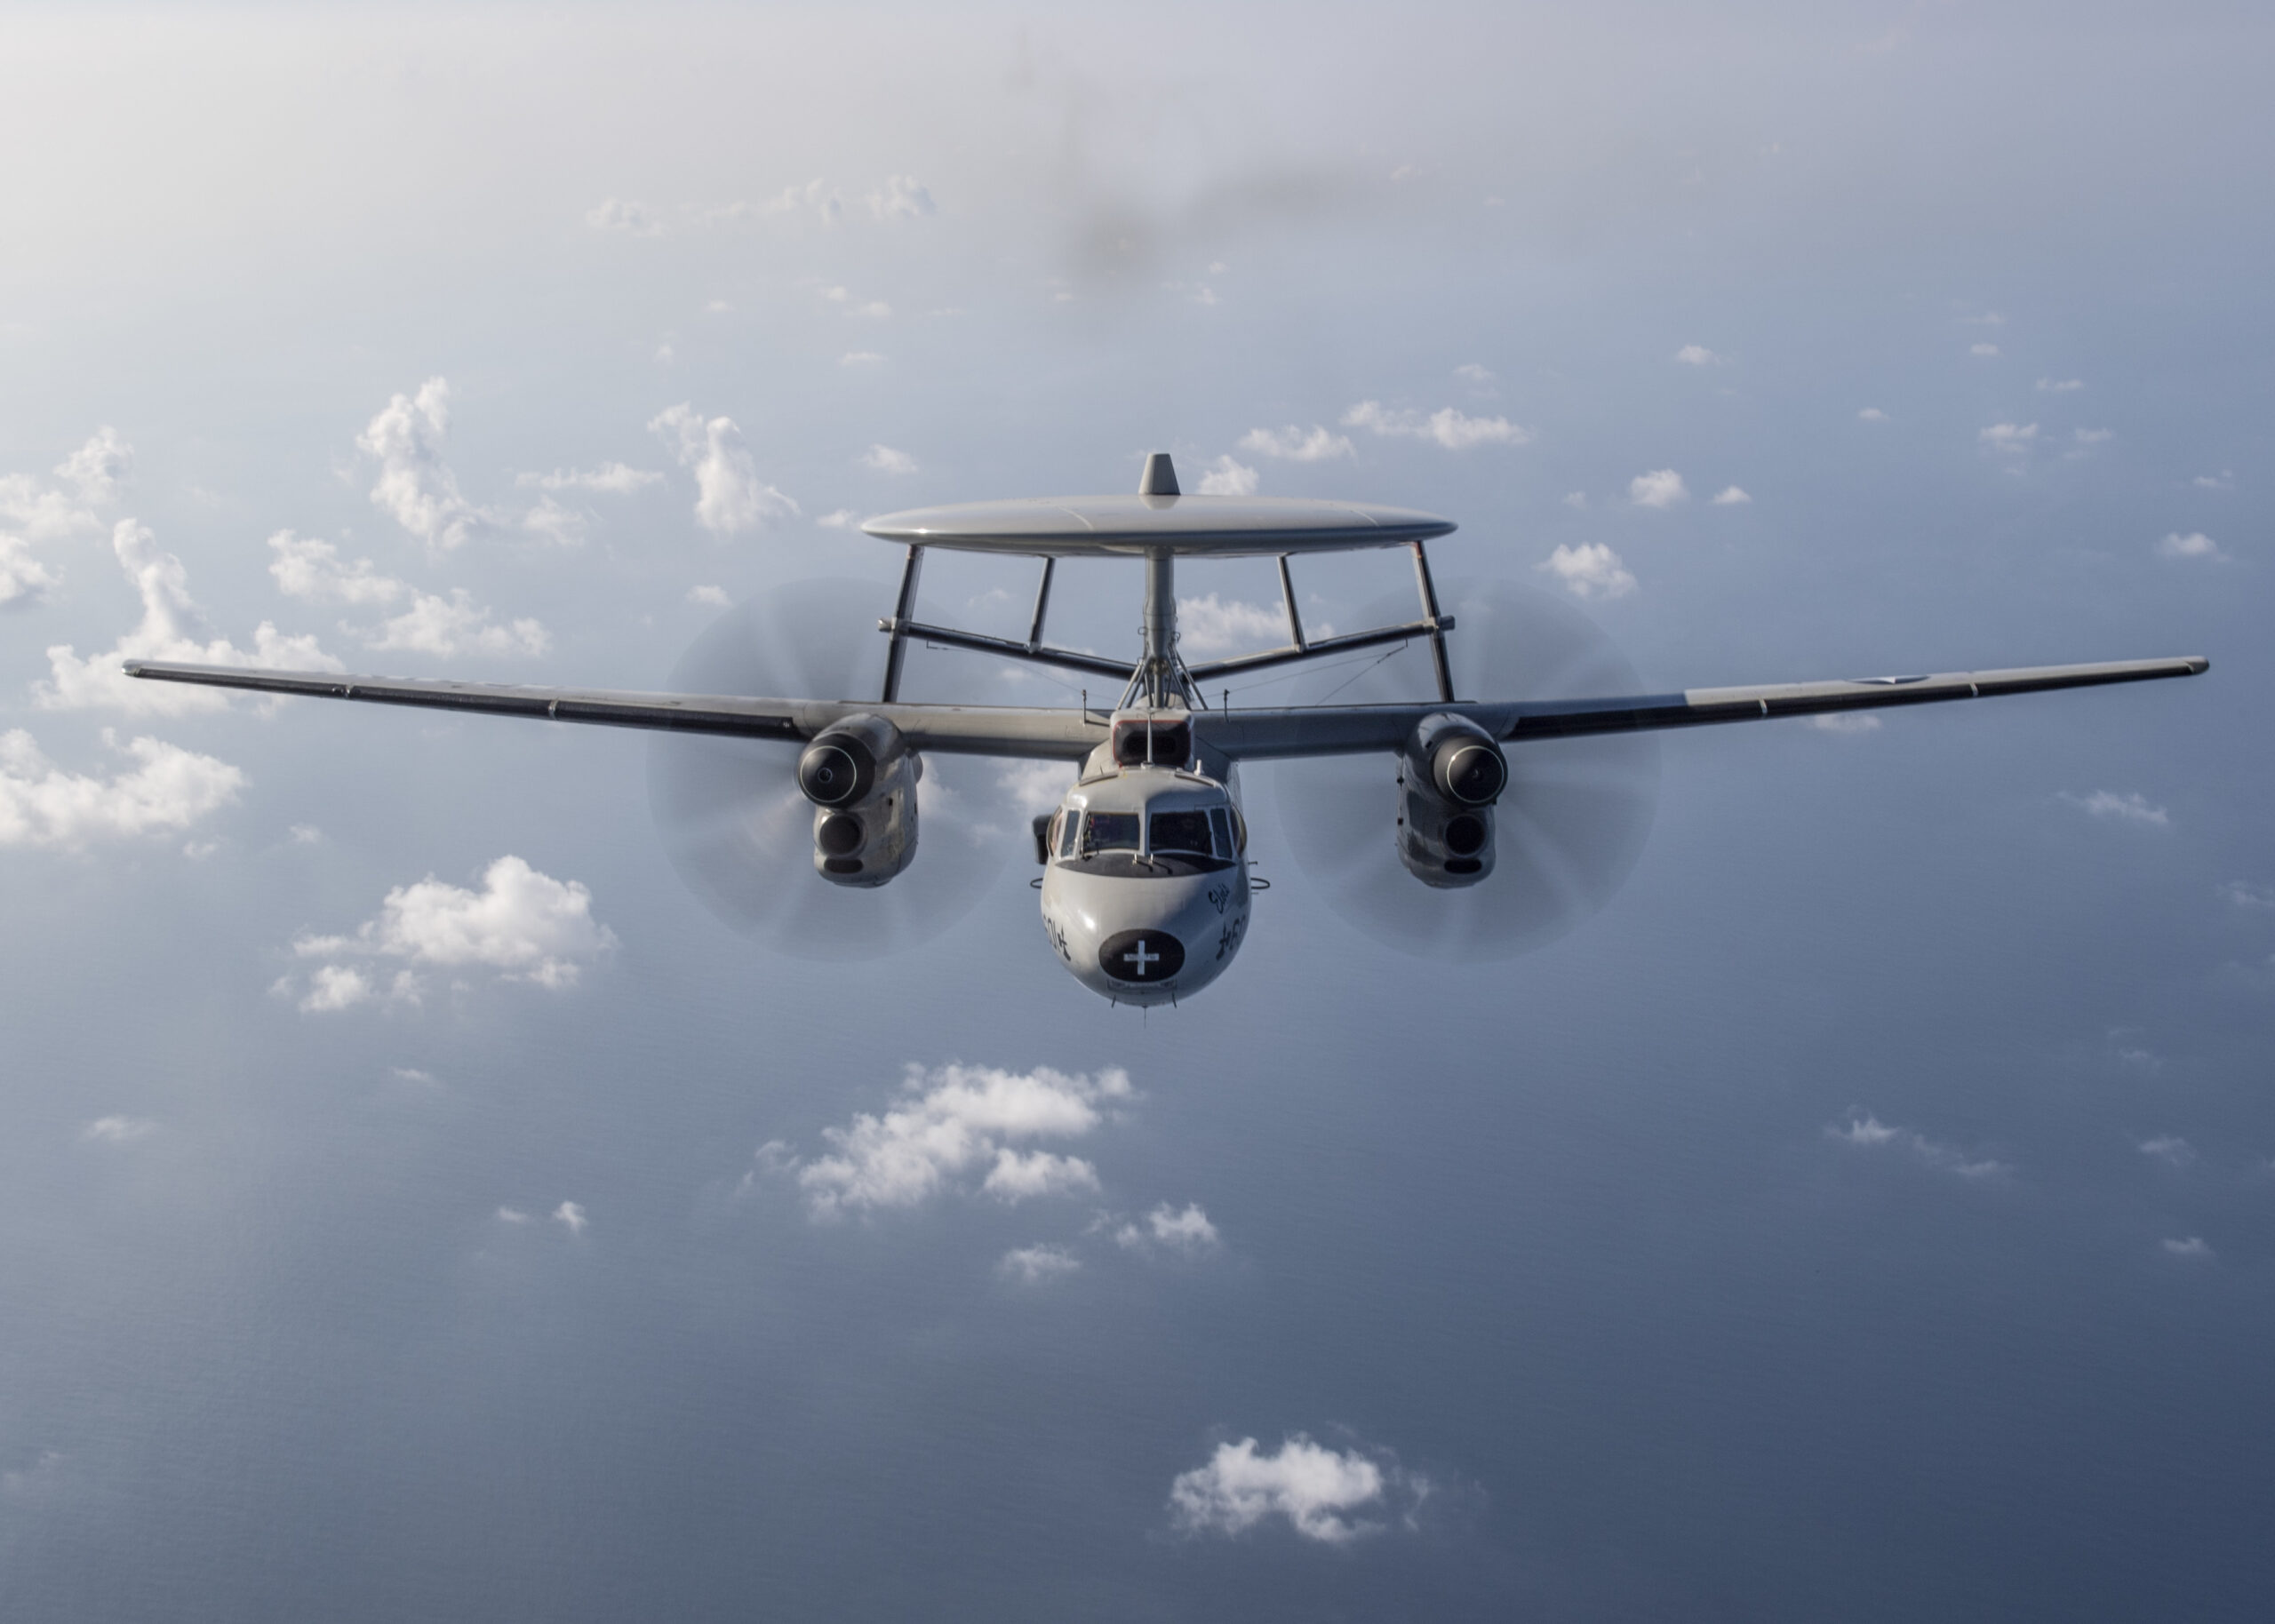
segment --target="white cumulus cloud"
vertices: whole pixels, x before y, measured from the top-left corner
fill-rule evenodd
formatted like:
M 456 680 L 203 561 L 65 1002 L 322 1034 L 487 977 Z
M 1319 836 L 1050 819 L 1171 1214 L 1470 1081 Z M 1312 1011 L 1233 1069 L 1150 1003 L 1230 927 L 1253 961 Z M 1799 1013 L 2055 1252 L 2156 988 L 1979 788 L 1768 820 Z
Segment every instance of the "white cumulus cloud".
M 698 494 L 694 512 L 698 523 L 716 535 L 726 536 L 759 528 L 771 519 L 797 514 L 799 508 L 794 500 L 762 480 L 735 423 L 725 416 L 704 420 L 684 402 L 668 409 L 650 422 L 649 428 L 674 445 L 682 466 L 695 472 Z
M 555 880 L 511 854 L 494 860 L 483 873 L 479 890 L 456 887 L 433 877 L 388 891 L 379 914 L 351 935 L 299 937 L 293 946 L 303 959 L 331 960 L 314 972 L 307 1009 L 341 1008 L 377 995 L 376 983 L 355 960 L 387 958 L 403 961 L 409 967 L 396 975 L 388 996 L 414 999 L 420 989 L 417 970 L 492 970 L 504 977 L 560 990 L 575 984 L 583 967 L 615 944 L 613 935 L 592 917 L 590 891 L 579 882 Z
M 1616 599 L 1636 590 L 1637 580 L 1615 551 L 1604 543 L 1561 545 L 1536 568 L 1554 577 L 1569 590 L 1582 599 Z
M 36 599 L 58 579 L 38 555 L 39 547 L 100 528 L 94 508 L 114 500 L 132 476 L 132 450 L 112 428 L 106 425 L 53 471 L 72 490 L 44 489 L 28 474 L 0 475 L 0 606 Z
M 1288 628 L 1282 609 L 1222 600 L 1213 592 L 1201 597 L 1177 600 L 1179 645 L 1201 655 L 1281 646 L 1288 639 Z
M 1978 443 L 1984 448 L 2002 455 L 2019 456 L 2025 454 L 2039 434 L 2039 424 L 2020 425 L 2007 422 L 1986 426 L 1978 432 Z
M 1359 1448 L 1339 1450 L 1319 1445 L 1301 1432 L 1286 1437 L 1277 1451 L 1264 1454 L 1254 1437 L 1218 1445 L 1206 1464 L 1179 1475 L 1172 1484 L 1169 1503 L 1174 1522 L 1184 1532 L 1238 1535 L 1271 1518 L 1283 1518 L 1302 1539 L 1341 1545 L 1388 1526 L 1380 1517 L 1401 1503 L 1408 1527 L 1415 1524 L 1414 1512 L 1429 1492 L 1428 1481 Z
M 36 688 L 37 703 L 45 709 L 109 708 L 139 714 L 177 714 L 224 708 L 228 697 L 220 690 L 128 678 L 120 667 L 132 658 L 253 667 L 341 670 L 339 662 L 323 652 L 314 636 L 281 634 L 270 622 L 259 625 L 250 651 L 215 633 L 189 593 L 187 570 L 178 556 L 159 550 L 148 528 L 124 519 L 114 528 L 113 550 L 123 569 L 136 586 L 143 609 L 142 619 L 109 650 L 78 658 L 71 644 L 49 647 L 51 681 Z
M 1099 1126 L 1114 1106 L 1133 1096 L 1127 1073 L 1115 1067 L 1090 1074 L 1066 1074 L 1044 1067 L 1025 1074 L 1001 1069 L 950 1064 L 930 1070 L 911 1065 L 897 1103 L 880 1113 L 858 1113 L 847 1126 L 824 1130 L 829 1151 L 802 1163 L 777 1152 L 777 1165 L 793 1170 L 815 1216 L 826 1218 L 853 1211 L 914 1206 L 938 1195 L 971 1189 L 975 1174 L 980 1190 L 1007 1202 L 1096 1189 L 1096 1169 L 1082 1158 L 1020 1146 L 1083 1138 Z
M 446 597 L 419 593 L 406 612 L 386 620 L 365 641 L 374 649 L 418 652 L 446 657 L 471 654 L 494 657 L 530 657 L 540 655 L 549 647 L 549 634 L 540 623 L 529 617 L 500 624 L 489 609 L 475 604 L 467 590 L 459 587 Z
M 495 518 L 463 498 L 454 474 L 443 459 L 443 442 L 448 427 L 450 386 L 440 375 L 425 381 L 415 395 L 395 394 L 357 438 L 357 449 L 379 465 L 379 476 L 370 493 L 371 503 L 435 551 L 450 551 L 495 525 Z
M 1242 465 L 1228 454 L 1217 458 L 1204 472 L 1196 493 L 1207 496 L 1250 496 L 1256 494 L 1259 484 L 1258 473 L 1255 468 Z
M 409 607 L 402 613 L 365 629 L 344 628 L 375 649 L 426 653 L 443 657 L 478 655 L 495 657 L 534 657 L 549 648 L 549 634 L 538 620 L 525 618 L 500 624 L 491 610 L 474 603 L 468 592 L 457 588 L 447 597 L 421 593 L 402 581 L 380 573 L 368 558 L 345 562 L 331 544 L 318 537 L 300 538 L 287 529 L 269 537 L 268 545 L 276 556 L 268 568 L 283 593 L 304 601 L 384 609 L 409 598 Z
M 1664 510 L 1688 499 L 1689 493 L 1681 475 L 1673 469 L 1661 469 L 1636 476 L 1629 483 L 1629 499 L 1634 506 Z
M 561 1223 L 573 1235 L 580 1235 L 587 1227 L 588 1221 L 585 1209 L 579 1203 L 563 1199 L 551 1214 L 553 1221 Z
M 904 451 L 879 443 L 871 445 L 859 459 L 863 465 L 874 471 L 896 476 L 910 475 L 918 472 L 919 466 L 914 457 Z
M 28 730 L 13 729 L 0 735 L 0 845 L 78 849 L 93 841 L 179 831 L 235 800 L 247 781 L 239 768 L 150 737 L 137 737 L 121 747 L 107 729 L 103 740 L 135 763 L 107 778 L 68 772 L 47 759 Z
M 1307 431 L 1293 425 L 1276 430 L 1257 427 L 1244 434 L 1239 443 L 1240 449 L 1262 456 L 1298 462 L 1316 462 L 1338 458 L 1355 458 L 1355 447 L 1348 438 L 1316 425 Z
M 1487 444 L 1525 445 L 1534 438 L 1529 431 L 1498 416 L 1473 418 L 1450 406 L 1425 415 L 1411 410 L 1389 410 L 1375 401 L 1364 401 L 1347 410 L 1341 420 L 1343 427 L 1364 427 L 1379 435 L 1425 439 L 1453 451 Z
M 1698 367 L 1720 364 L 1725 358 L 1705 346 L 1693 343 L 1682 346 L 1672 358 L 1678 363 Z
M 1712 498 L 1712 505 L 1722 506 L 1748 505 L 1753 500 L 1745 490 L 1736 485 L 1729 485 Z
M 301 538 L 287 529 L 270 537 L 267 545 L 276 555 L 268 569 L 284 596 L 312 601 L 376 607 L 390 606 L 411 593 L 405 583 L 382 574 L 368 557 L 348 563 L 341 560 L 333 544 L 317 537 Z

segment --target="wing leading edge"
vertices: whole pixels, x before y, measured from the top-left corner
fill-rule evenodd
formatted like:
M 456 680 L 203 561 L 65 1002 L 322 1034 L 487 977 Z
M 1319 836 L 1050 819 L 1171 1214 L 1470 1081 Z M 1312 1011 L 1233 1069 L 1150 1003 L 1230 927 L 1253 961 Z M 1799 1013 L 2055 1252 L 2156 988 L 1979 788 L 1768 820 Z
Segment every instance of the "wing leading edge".
M 825 701 L 548 688 L 282 671 L 135 660 L 124 665 L 128 676 L 287 696 L 345 699 L 368 703 L 722 736 L 802 742 L 849 714 L 880 715 L 895 723 L 917 748 L 952 753 L 1078 760 L 1109 735 L 1106 714 L 1069 708 L 1022 708 Z
M 1193 718 L 1198 736 L 1226 759 L 1256 760 L 1396 750 L 1421 718 L 1447 712 L 1468 715 L 1509 743 L 1855 711 L 2193 675 L 2208 669 L 2207 658 L 2186 657 L 1735 688 L 1531 703 L 1502 701 L 1207 712 Z M 1079 760 L 1108 736 L 1108 717 L 1095 711 L 681 695 L 367 677 L 137 660 L 124 665 L 129 676 L 261 692 L 724 736 L 803 741 L 849 714 L 876 714 L 892 721 L 917 749 L 987 756 Z

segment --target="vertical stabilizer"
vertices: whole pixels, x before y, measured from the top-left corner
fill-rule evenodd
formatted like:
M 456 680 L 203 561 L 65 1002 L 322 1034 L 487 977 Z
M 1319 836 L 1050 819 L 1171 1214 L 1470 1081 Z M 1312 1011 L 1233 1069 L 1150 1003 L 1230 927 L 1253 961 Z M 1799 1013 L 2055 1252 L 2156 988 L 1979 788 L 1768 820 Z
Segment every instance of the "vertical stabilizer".
M 1181 494 L 1170 455 L 1165 452 L 1157 452 L 1148 455 L 1138 493 L 1142 496 L 1176 497 Z

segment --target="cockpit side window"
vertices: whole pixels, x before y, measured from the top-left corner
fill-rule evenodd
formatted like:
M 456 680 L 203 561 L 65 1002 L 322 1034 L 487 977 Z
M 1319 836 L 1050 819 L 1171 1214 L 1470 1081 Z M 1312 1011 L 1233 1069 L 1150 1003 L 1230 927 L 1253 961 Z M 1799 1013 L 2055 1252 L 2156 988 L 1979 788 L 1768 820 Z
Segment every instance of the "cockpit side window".
M 1209 815 L 1215 841 L 1215 856 L 1229 859 L 1237 856 L 1227 810 L 1220 807 L 1210 808 Z
M 1057 854 L 1063 859 L 1072 857 L 1076 851 L 1080 820 L 1079 813 L 1070 808 L 1060 812 L 1061 825 Z
M 1205 810 L 1160 811 L 1151 815 L 1150 844 L 1152 851 L 1193 854 L 1207 856 L 1211 855 L 1209 816 Z
M 1139 815 L 1133 812 L 1107 812 L 1091 811 L 1084 817 L 1082 849 L 1086 853 L 1108 850 L 1137 850 L 1139 845 Z

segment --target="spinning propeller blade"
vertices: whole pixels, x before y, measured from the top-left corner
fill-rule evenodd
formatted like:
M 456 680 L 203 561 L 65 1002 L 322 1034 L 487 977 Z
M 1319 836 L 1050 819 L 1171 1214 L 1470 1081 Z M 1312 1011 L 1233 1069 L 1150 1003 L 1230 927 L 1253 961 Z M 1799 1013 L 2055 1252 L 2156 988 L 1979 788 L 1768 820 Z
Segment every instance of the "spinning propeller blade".
M 1326 757 L 1280 762 L 1273 770 L 1281 824 L 1291 850 L 1329 904 L 1356 927 L 1419 956 L 1454 960 L 1505 959 L 1567 934 L 1608 903 L 1633 866 L 1653 822 L 1659 749 L 1650 735 L 1545 740 L 1505 746 L 1511 778 L 1496 808 L 1496 867 L 1481 883 L 1461 889 L 1432 889 L 1407 872 L 1395 853 L 1399 759 L 1393 755 Z M 1606 635 L 1574 608 L 1542 592 L 1506 583 L 1482 583 L 1441 593 L 1441 608 L 1457 622 L 1449 639 L 1456 695 L 1463 700 L 1562 698 L 1640 692 L 1639 679 Z M 1425 699 L 1436 691 L 1427 644 L 1417 641 L 1382 660 L 1315 673 L 1300 702 L 1350 705 Z M 1369 605 L 1359 625 L 1394 625 L 1414 614 L 1410 598 Z
M 651 806 L 671 863 L 692 894 L 724 924 L 796 956 L 835 961 L 878 957 L 921 943 L 943 931 L 974 906 L 1026 832 L 994 762 L 974 758 L 926 756 L 918 792 L 918 851 L 910 868 L 881 888 L 844 888 L 824 880 L 813 868 L 813 808 L 794 778 L 801 749 L 793 744 L 659 733 L 649 744 Z M 882 689 L 885 641 L 872 630 L 888 589 L 844 580 L 817 580 L 773 588 L 723 614 L 692 646 L 670 679 L 677 692 L 820 699 L 874 697 Z

